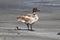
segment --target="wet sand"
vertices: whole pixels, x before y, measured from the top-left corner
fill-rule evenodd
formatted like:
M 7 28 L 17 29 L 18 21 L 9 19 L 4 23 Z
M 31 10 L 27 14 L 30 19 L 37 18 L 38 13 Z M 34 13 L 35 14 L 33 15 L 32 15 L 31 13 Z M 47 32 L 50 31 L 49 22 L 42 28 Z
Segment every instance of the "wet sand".
M 29 13 L 26 11 L 21 10 L 23 11 L 18 10 L 20 11 L 14 10 L 2 10 L 4 9 L 0 10 L 0 40 L 60 40 L 60 35 L 57 35 L 58 32 L 60 32 L 60 19 L 59 21 L 60 17 L 60 14 L 58 13 L 48 13 L 44 12 L 46 13 L 41 13 L 39 12 L 38 14 L 40 18 L 38 22 L 36 22 L 33 26 L 33 30 L 35 31 L 28 31 L 26 25 L 24 23 L 18 22 L 16 21 L 16 17 Z M 23 30 L 15 30 L 16 26 L 20 26 L 18 27 L 22 29 Z M 23 25 L 22 26 L 22 24 L 23 24 Z

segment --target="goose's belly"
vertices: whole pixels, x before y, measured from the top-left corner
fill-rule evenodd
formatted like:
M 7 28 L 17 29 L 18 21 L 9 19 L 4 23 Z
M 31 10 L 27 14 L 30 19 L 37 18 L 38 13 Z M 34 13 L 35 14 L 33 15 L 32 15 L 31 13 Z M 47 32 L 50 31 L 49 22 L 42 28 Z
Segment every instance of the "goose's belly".
M 33 19 L 31 23 L 33 23 L 37 21 L 38 21 L 39 17 L 38 19 L 38 16 L 34 18 Z
M 31 24 L 36 22 L 37 20 L 38 22 L 39 17 L 37 16 L 33 18 L 30 18 L 32 19 L 27 22 L 25 22 Z

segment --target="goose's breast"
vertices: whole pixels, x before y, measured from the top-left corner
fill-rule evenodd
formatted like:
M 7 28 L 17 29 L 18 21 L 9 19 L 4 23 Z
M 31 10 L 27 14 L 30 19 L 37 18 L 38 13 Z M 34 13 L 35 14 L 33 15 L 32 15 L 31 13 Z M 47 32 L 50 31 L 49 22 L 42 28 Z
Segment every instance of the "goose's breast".
M 36 14 L 36 16 L 31 18 L 31 23 L 33 23 L 37 21 L 38 21 L 39 18 Z

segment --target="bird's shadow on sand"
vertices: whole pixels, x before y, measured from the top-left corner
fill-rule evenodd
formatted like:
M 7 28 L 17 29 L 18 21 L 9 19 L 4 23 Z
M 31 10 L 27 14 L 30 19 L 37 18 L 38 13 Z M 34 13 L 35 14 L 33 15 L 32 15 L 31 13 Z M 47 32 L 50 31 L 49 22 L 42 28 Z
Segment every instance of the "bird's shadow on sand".
M 5 30 L 12 31 L 34 31 L 36 30 L 32 30 L 28 29 L 30 30 L 26 29 L 7 29 Z
M 15 30 L 26 31 L 34 31 L 36 30 L 32 30 L 28 29 L 30 30 L 26 29 L 15 29 Z
M 17 33 L 19 35 L 21 33 L 27 31 L 36 31 L 34 30 L 23 29 L 17 29 L 19 30 L 15 29 L 4 29 L 5 32 L 10 33 L 14 33 L 12 34 Z M 20 31 L 21 31 L 21 32 L 20 33 Z

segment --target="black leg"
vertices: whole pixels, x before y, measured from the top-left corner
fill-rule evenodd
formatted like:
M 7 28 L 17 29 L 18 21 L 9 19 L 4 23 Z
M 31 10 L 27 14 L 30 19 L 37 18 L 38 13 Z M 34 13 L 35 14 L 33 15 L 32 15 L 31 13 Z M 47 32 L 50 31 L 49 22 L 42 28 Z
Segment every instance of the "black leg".
M 29 24 L 26 24 L 28 28 L 29 31 Z
M 22 30 L 18 28 L 20 27 L 16 26 L 16 27 L 17 30 Z
M 32 24 L 30 24 L 31 30 L 32 32 Z
M 16 26 L 17 30 L 19 29 L 18 26 Z

